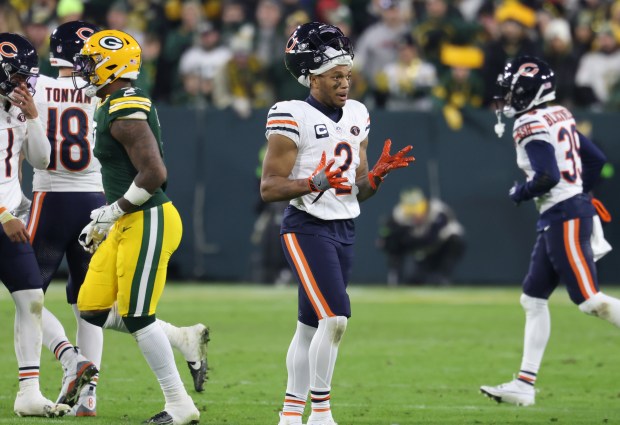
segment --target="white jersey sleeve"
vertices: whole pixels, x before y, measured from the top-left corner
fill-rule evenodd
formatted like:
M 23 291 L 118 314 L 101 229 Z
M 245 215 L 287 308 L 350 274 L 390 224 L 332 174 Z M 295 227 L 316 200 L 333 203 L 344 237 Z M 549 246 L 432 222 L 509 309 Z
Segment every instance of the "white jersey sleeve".
M 46 170 L 35 170 L 33 184 L 33 191 L 50 192 L 98 192 L 103 191 L 100 169 L 100 164 L 93 154 L 94 144 L 94 123 L 93 118 L 96 105 L 96 101 L 86 96 L 82 90 L 75 89 L 71 78 L 63 77 L 56 79 L 41 75 L 38 79 L 34 98 L 40 118 L 51 146 L 50 163 Z
M 360 144 L 367 138 L 369 131 L 369 115 L 365 106 L 359 102 L 349 99 L 343 109 L 343 115 L 339 122 L 334 122 L 317 109 L 304 101 L 293 101 L 279 102 L 268 111 L 266 137 L 275 134 L 283 135 L 295 143 L 298 150 L 296 161 L 289 177 L 291 179 L 306 179 L 314 172 L 320 161 L 324 151 L 328 160 L 335 158 L 334 168 L 341 167 L 343 176 L 347 178 L 352 189 L 330 189 L 324 193 L 318 201 L 313 203 L 320 193 L 311 193 L 291 200 L 290 204 L 323 220 L 346 219 L 357 217 L 361 211 L 356 197 L 358 190 L 355 185 L 356 171 L 360 163 Z
M 560 181 L 547 193 L 535 199 L 537 208 L 541 214 L 554 205 L 583 192 L 581 174 L 582 166 L 579 152 L 580 144 L 575 121 L 570 111 L 561 106 L 552 106 L 545 108 L 537 109 L 529 113 L 524 114 L 515 121 L 513 133 L 517 156 L 517 164 L 525 173 L 529 182 L 535 174 L 525 148 L 527 144 L 534 140 L 542 141 L 551 145 L 555 153 L 555 158 L 560 174 Z
M 7 112 L 3 101 L 0 107 L 0 204 L 4 206 L 7 210 L 12 211 L 20 204 L 22 195 L 19 179 L 19 162 L 20 154 L 26 135 L 26 118 L 19 108 L 12 106 Z

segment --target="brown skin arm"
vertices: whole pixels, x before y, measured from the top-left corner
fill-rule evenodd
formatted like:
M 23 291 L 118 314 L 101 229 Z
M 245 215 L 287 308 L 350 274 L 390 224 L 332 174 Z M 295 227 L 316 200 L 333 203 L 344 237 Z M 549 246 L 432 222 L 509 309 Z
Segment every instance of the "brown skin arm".
M 367 157 L 367 153 L 368 139 L 366 138 L 360 145 L 360 164 L 356 171 L 356 184 L 359 191 L 357 195 L 358 202 L 361 202 L 373 196 L 376 192 L 370 185 L 368 177 L 369 169 Z
M 149 126 L 145 120 L 131 119 L 117 119 L 110 125 L 110 131 L 112 135 L 125 149 L 133 165 L 137 169 L 138 173 L 134 179 L 136 185 L 152 193 L 164 183 L 167 178 L 167 170 L 162 160 L 156 139 Z M 118 201 L 119 206 L 126 212 L 132 212 L 138 208 L 125 199 L 122 196 Z
M 260 190 L 263 201 L 268 202 L 283 201 L 292 199 L 306 194 L 311 193 L 307 179 L 301 179 L 293 180 L 288 178 L 295 164 L 298 151 L 297 147 L 292 140 L 282 135 L 276 134 L 269 135 L 267 150 L 263 162 Z

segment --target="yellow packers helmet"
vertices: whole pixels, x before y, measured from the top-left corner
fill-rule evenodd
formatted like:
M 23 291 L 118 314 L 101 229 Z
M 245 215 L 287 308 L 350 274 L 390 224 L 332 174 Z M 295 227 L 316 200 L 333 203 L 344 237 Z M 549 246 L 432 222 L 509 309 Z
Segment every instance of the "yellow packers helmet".
M 95 96 L 97 91 L 120 78 L 134 80 L 138 78 L 141 64 L 141 47 L 131 35 L 118 30 L 106 30 L 95 33 L 87 39 L 79 53 L 74 56 L 73 82 L 77 89 L 84 88 L 87 96 Z M 77 77 L 81 77 L 86 83 L 81 85 Z

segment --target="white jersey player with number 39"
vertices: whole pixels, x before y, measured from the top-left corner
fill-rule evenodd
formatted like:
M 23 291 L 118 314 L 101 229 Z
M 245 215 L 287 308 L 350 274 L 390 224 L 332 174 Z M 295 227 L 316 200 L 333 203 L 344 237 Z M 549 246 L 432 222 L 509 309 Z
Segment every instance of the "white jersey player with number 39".
M 527 406 L 535 404 L 535 386 L 542 360 L 550 334 L 550 316 L 548 301 L 560 282 L 565 285 L 571 300 L 582 312 L 600 317 L 620 328 L 620 301 L 599 291 L 595 262 L 610 249 L 603 237 L 599 217 L 604 218 L 608 215 L 600 202 L 589 194 L 599 179 L 601 170 L 606 160 L 601 150 L 578 130 L 572 114 L 565 107 L 548 104 L 555 99 L 555 76 L 553 70 L 540 58 L 523 56 L 511 60 L 497 79 L 503 93 L 499 99 L 505 102 L 502 110 L 497 112 L 500 120 L 496 126 L 499 136 L 502 130 L 501 113 L 510 118 L 516 116 L 513 133 L 518 167 L 526 173 L 526 181 L 514 184 L 508 194 L 515 204 L 533 199 L 540 214 L 537 225 L 537 237 L 530 259 L 529 269 L 523 282 L 523 291 L 520 301 L 525 313 L 525 327 L 524 346 L 520 369 L 515 380 L 496 386 L 481 386 L 481 392 L 499 402 Z
M 556 164 L 561 176 L 557 184 L 548 191 L 535 198 L 536 206 L 541 214 L 556 204 L 583 192 L 581 175 L 582 167 L 581 155 L 579 155 L 580 143 L 575 121 L 570 111 L 559 105 L 555 105 L 540 109 L 535 109 L 518 117 L 515 121 L 513 135 L 515 142 L 518 167 L 525 172 L 528 180 L 532 180 L 536 173 L 526 149 L 529 143 L 533 141 L 541 141 L 550 145 L 553 150 Z

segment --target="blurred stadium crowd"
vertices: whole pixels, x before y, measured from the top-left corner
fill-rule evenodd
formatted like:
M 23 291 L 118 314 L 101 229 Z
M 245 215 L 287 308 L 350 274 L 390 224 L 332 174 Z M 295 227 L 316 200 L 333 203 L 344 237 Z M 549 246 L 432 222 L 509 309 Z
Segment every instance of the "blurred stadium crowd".
M 461 109 L 491 106 L 497 76 L 507 59 L 523 54 L 542 56 L 556 72 L 558 101 L 569 107 L 601 111 L 620 111 L 620 0 L 411 0 L 116 0 L 0 0 L 0 32 L 16 32 L 24 35 L 38 48 L 42 73 L 55 77 L 55 70 L 49 66 L 49 34 L 58 24 L 81 18 L 107 28 L 126 31 L 137 39 L 143 50 L 142 74 L 137 84 L 148 91 L 155 101 L 171 104 L 233 109 L 241 116 L 249 116 L 253 108 L 264 108 L 279 100 L 307 97 L 307 89 L 290 77 L 283 64 L 284 46 L 289 35 L 297 25 L 314 19 L 339 26 L 353 41 L 356 54 L 351 97 L 363 101 L 371 108 L 423 111 L 441 107 L 447 120 L 457 126 Z

